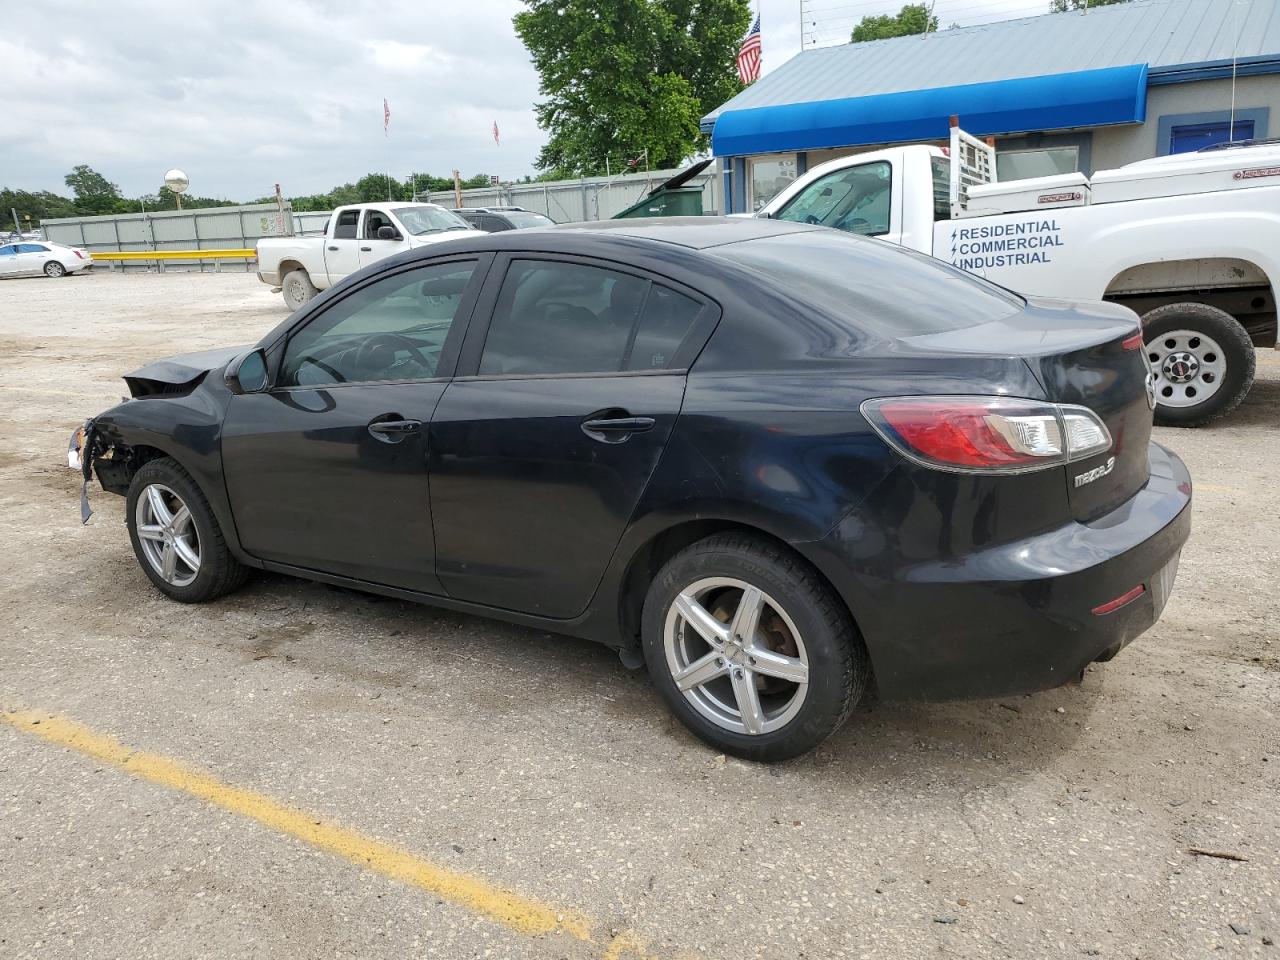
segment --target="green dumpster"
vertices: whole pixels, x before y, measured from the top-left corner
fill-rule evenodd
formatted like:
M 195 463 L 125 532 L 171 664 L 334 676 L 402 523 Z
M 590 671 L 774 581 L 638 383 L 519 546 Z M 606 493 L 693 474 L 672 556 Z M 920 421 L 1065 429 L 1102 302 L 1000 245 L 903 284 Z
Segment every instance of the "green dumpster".
M 652 217 L 699 216 L 703 214 L 703 187 L 699 185 L 689 185 L 688 181 L 706 169 L 713 161 L 709 159 L 695 164 L 661 184 L 636 203 L 615 215 L 613 219 Z

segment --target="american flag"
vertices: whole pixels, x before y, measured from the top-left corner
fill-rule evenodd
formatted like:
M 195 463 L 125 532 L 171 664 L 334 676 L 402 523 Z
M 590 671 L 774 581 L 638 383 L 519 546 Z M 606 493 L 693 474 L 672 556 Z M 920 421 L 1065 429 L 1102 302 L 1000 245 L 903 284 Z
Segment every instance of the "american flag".
M 388 100 L 385 97 L 383 102 L 384 112 L 384 136 L 388 135 L 390 115 Z
M 500 136 L 498 124 L 497 124 L 496 119 L 493 123 L 492 134 L 496 145 L 500 145 Z
M 741 46 L 737 56 L 737 67 L 740 79 L 743 84 L 750 84 L 759 79 L 761 63 L 761 37 L 760 32 L 761 26 L 759 14 L 757 15 L 754 24 Z

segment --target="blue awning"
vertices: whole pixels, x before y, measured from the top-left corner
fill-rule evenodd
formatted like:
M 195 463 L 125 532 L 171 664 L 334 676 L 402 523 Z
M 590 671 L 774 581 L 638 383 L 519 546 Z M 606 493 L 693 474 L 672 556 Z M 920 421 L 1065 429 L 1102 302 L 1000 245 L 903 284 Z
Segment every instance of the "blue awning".
M 714 156 L 734 156 L 863 145 L 948 139 L 950 115 L 958 115 L 963 130 L 978 136 L 1145 122 L 1148 65 L 1135 65 L 849 98 L 767 106 L 726 111 L 716 119 L 712 139 Z

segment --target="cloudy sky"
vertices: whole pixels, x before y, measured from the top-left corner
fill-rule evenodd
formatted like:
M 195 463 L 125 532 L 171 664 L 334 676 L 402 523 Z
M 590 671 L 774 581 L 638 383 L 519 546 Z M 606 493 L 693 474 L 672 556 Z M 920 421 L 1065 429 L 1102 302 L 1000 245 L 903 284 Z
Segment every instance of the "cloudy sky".
M 184 168 L 194 194 L 244 200 L 267 195 L 279 181 L 287 196 L 318 192 L 376 170 L 403 177 L 413 170 L 446 176 L 452 168 L 516 178 L 530 172 L 543 137 L 531 113 L 539 82 L 510 22 L 519 0 L 275 0 L 269 3 L 153 3 L 120 0 L 109 4 L 4 3 L 0 43 L 0 186 L 67 193 L 61 177 L 79 162 L 103 172 L 130 197 L 156 191 L 168 167 Z M 765 72 L 800 50 L 802 0 L 761 0 Z M 906 0 L 803 0 L 808 20 L 823 43 L 843 39 L 860 16 L 896 10 Z M 941 23 L 973 23 L 1044 12 L 1049 0 L 936 0 Z M 382 97 L 391 103 L 390 137 L 382 136 Z M 496 147 L 490 134 L 496 120 L 502 143 Z

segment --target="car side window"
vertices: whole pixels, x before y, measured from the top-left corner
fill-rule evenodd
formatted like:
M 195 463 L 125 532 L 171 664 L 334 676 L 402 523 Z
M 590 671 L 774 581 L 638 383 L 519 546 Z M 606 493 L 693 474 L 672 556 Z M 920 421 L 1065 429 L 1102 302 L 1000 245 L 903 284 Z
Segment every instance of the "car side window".
M 477 265 L 475 261 L 459 261 L 417 268 L 379 280 L 348 296 L 326 310 L 293 335 L 286 346 L 280 377 L 280 386 L 321 386 L 339 383 L 423 379 L 436 376 L 440 355 L 460 303 Z
M 378 233 L 379 227 L 386 226 L 395 229 L 395 225 L 388 214 L 381 210 L 366 210 L 365 217 L 364 239 L 379 239 Z
M 346 210 L 339 214 L 334 230 L 333 237 L 337 239 L 355 239 L 357 235 L 357 227 L 360 214 L 360 210 Z
M 584 264 L 536 260 L 513 260 L 501 286 L 478 367 L 480 375 L 541 375 L 665 369 L 702 308 L 698 301 L 636 276 Z
M 828 174 L 806 187 L 774 215 L 774 219 L 822 225 L 866 236 L 887 234 L 890 227 L 891 165 L 885 160 L 845 168 Z
M 489 232 L 502 232 L 511 229 L 510 225 L 502 218 L 493 216 L 488 216 L 484 218 L 484 224 L 483 229 Z
M 17 252 L 16 245 L 8 245 L 0 247 L 0 256 L 15 256 Z
M 48 252 L 48 248 L 42 245 L 33 243 L 26 243 L 17 245 L 17 252 L 22 253 L 31 253 Z

